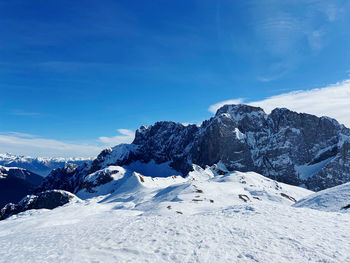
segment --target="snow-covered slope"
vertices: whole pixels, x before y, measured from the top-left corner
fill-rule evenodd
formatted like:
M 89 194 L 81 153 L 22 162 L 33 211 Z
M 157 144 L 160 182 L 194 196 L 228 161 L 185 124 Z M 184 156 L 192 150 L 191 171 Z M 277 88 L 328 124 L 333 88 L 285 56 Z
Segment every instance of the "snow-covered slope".
M 301 188 L 280 183 L 262 176 L 253 172 L 241 173 L 243 172 L 229 172 L 221 175 L 217 173 L 216 166 L 210 167 L 203 169 L 198 166 L 194 166 L 194 171 L 189 173 L 186 179 L 180 176 L 162 177 L 149 177 L 125 168 L 116 166 L 109 166 L 109 167 L 89 175 L 84 180 L 82 189 L 76 195 L 83 199 L 97 197 L 100 202 L 113 202 L 117 208 L 132 209 L 149 213 L 174 213 L 179 212 L 189 214 L 220 208 L 225 208 L 231 205 L 236 204 L 241 205 L 245 203 L 276 202 L 281 204 L 290 205 L 303 197 L 312 193 L 311 191 Z M 106 175 L 110 175 L 113 179 L 104 184 L 100 184 L 101 178 L 105 181 Z
M 298 187 L 282 184 L 252 172 L 226 172 L 224 167 L 220 164 L 204 169 L 194 165 L 194 171 L 185 178 L 178 176 L 155 178 L 146 176 L 119 166 L 109 166 L 84 178 L 85 186 L 90 186 L 80 190 L 77 195 L 86 200 L 69 204 L 52 210 L 30 210 L 0 222 L 0 260 L 6 262 L 245 262 L 349 262 L 350 258 L 350 214 L 342 214 L 292 207 L 293 199 L 301 199 L 313 192 Z M 102 178 L 107 180 L 100 184 Z
M 42 176 L 47 176 L 51 170 L 61 167 L 65 166 L 67 164 L 75 164 L 80 165 L 86 162 L 88 162 L 92 159 L 84 158 L 43 158 L 41 157 L 35 158 L 27 156 L 19 156 L 7 153 L 2 153 L 4 154 L 0 154 L 0 165 L 8 167 L 17 167 L 26 169 L 34 173 L 38 174 Z
M 298 207 L 303 207 L 315 209 L 324 211 L 341 212 L 346 212 L 350 213 L 350 183 L 344 184 L 315 193 L 300 200 L 293 206 Z

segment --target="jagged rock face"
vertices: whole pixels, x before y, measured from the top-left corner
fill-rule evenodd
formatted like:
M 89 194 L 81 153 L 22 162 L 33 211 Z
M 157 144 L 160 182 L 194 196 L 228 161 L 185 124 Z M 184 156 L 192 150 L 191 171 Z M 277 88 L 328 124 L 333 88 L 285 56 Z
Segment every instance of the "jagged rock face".
M 268 177 L 287 183 L 297 185 L 304 184 L 310 189 L 319 190 L 349 181 L 350 173 L 349 169 L 350 159 L 347 153 L 347 143 L 343 143 L 349 138 L 349 130 L 334 120 L 326 117 L 318 117 L 307 114 L 301 114 L 285 109 L 275 109 L 268 115 L 261 108 L 244 105 L 226 105 L 219 109 L 214 117 L 204 123 L 199 127 L 191 128 L 191 132 L 183 133 L 178 132 L 190 128 L 177 124 L 171 123 L 171 130 L 168 123 L 160 123 L 147 129 L 142 127 L 142 133 L 136 133 L 135 142 L 142 145 L 139 159 L 146 155 L 148 160 L 152 158 L 156 160 L 158 156 L 168 156 L 160 161 L 173 161 L 173 167 L 186 174 L 188 167 L 187 163 L 195 163 L 201 166 L 212 165 L 221 161 L 229 170 L 250 171 L 256 171 Z M 300 167 L 306 169 L 319 164 L 323 166 L 312 173 L 305 174 Z M 173 147 L 174 136 L 179 141 L 184 142 Z M 161 147 L 155 147 L 156 142 L 160 142 Z
M 79 166 L 71 164 L 62 168 L 58 168 L 52 171 L 48 176 L 44 178 L 43 183 L 36 189 L 35 193 L 39 193 L 48 190 L 55 189 L 67 191 L 72 193 L 76 193 L 84 188 L 88 192 L 92 193 L 94 191 L 92 189 L 96 187 L 107 183 L 115 179 L 116 175 L 122 172 L 117 168 L 111 166 L 107 168 L 101 169 L 91 173 L 91 171 L 97 168 L 92 165 L 88 166 L 89 165 Z M 108 160 L 102 159 L 106 162 Z
M 74 164 L 67 164 L 62 168 L 58 168 L 53 170 L 48 176 L 44 178 L 42 183 L 38 189 L 35 191 L 38 193 L 47 190 L 54 189 L 63 190 L 71 192 L 75 192 L 74 191 L 77 186 L 78 182 L 77 175 L 77 171 L 79 166 Z
M 302 178 L 296 170 L 296 166 L 319 163 L 325 160 L 336 156 L 339 151 L 338 144 L 341 139 L 341 130 L 344 128 L 335 121 L 328 118 L 319 118 L 315 116 L 307 114 L 300 114 L 284 109 L 276 109 L 267 117 L 267 127 L 260 132 L 260 138 L 256 141 L 256 134 L 249 134 L 252 139 L 250 145 L 253 150 L 253 158 L 258 171 L 267 176 L 291 184 L 299 184 L 303 183 L 314 190 L 318 190 L 316 185 L 310 187 L 309 181 Z
M 190 155 L 192 162 L 204 167 L 206 165 L 210 166 L 221 161 L 232 170 L 249 171 L 253 164 L 250 154 L 249 148 L 245 141 L 245 135 L 238 130 L 237 121 L 227 114 L 222 114 L 219 118 L 214 118 L 209 121 L 203 123 L 201 133 L 197 137 L 191 150 Z
M 0 220 L 4 220 L 10 216 L 32 209 L 53 209 L 68 203 L 71 200 L 75 198 L 78 199 L 75 195 L 65 191 L 55 190 L 48 191 L 42 192 L 36 195 L 28 195 L 24 198 L 17 204 L 10 203 L 0 210 Z
M 276 109 L 267 115 L 261 108 L 244 105 L 226 105 L 219 109 L 214 117 L 203 122 L 201 126 L 191 125 L 185 126 L 179 123 L 169 122 L 159 122 L 149 127 L 142 126 L 136 133 L 134 142 L 129 145 L 120 145 L 104 151 L 91 164 L 84 168 L 79 168 L 76 177 L 80 179 L 109 165 L 127 165 L 138 160 L 147 163 L 153 160 L 157 163 L 170 162 L 171 167 L 185 175 L 192 169 L 192 164 L 197 164 L 203 167 L 221 162 L 228 170 L 249 171 L 257 172 L 276 180 L 295 185 L 303 184 L 311 190 L 320 190 L 350 181 L 350 130 L 340 124 L 335 120 L 325 117 L 320 118 L 309 114 L 301 114 L 285 109 Z
M 173 168 L 184 173 L 191 169 L 190 163 L 186 162 L 187 156 L 183 154 L 190 150 L 198 133 L 199 129 L 196 125 L 191 125 L 185 126 L 181 124 L 173 122 L 157 122 L 156 124 L 148 128 L 144 126 L 137 130 L 135 136 L 134 144 L 138 146 L 138 150 L 137 153 L 131 161 L 135 161 L 140 160 L 147 163 L 153 159 L 158 163 L 168 162 L 170 159 L 172 162 Z
M 316 174 L 309 178 L 308 183 L 308 187 L 316 189 L 325 189 L 330 187 L 328 186 L 336 186 L 344 183 L 345 182 L 350 182 L 350 142 L 346 142 L 338 149 L 338 153 L 335 156 L 333 160 Z

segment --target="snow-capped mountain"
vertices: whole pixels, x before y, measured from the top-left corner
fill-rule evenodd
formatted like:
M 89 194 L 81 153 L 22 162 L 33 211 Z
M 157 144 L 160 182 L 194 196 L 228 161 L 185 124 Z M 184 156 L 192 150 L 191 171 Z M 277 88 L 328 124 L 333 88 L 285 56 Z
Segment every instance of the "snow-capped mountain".
M 43 178 L 42 177 L 27 170 L 22 168 L 10 167 L 6 167 L 0 166 L 0 206 L 1 208 L 6 204 L 10 202 L 17 202 L 21 200 L 25 195 L 30 194 L 41 184 Z
M 67 164 L 75 164 L 80 165 L 91 160 L 87 158 L 48 158 L 38 157 L 36 158 L 28 156 L 19 156 L 7 153 L 2 153 L 4 154 L 0 154 L 0 165 L 8 167 L 17 167 L 26 169 L 34 173 L 38 174 L 42 176 L 46 176 L 54 169 L 65 166 Z
M 27 196 L 17 203 L 7 204 L 0 213 L 0 234 L 0 255 L 3 262 L 67 262 L 239 262 L 349 262 L 350 222 L 349 193 L 350 169 L 350 130 L 331 118 L 296 113 L 285 109 L 276 109 L 269 114 L 264 113 L 262 109 L 245 105 L 227 105 L 218 110 L 214 117 L 198 126 L 167 122 L 159 122 L 149 127 L 144 126 L 137 130 L 134 142 L 102 151 L 94 161 L 78 165 L 69 163 L 52 171 L 32 195 Z M 298 185 L 317 190 L 339 185 L 329 189 L 315 193 Z
M 192 165 L 196 164 L 203 167 L 221 163 L 230 171 L 255 172 L 278 181 L 294 185 L 302 185 L 311 190 L 320 190 L 338 185 L 350 181 L 350 130 L 333 119 L 326 117 L 318 117 L 311 115 L 278 108 L 267 114 L 260 108 L 246 105 L 225 105 L 217 111 L 216 115 L 199 126 L 193 125 L 185 126 L 179 123 L 169 122 L 158 122 L 149 127 L 143 126 L 136 131 L 135 139 L 132 144 L 119 145 L 111 149 L 106 149 L 91 163 L 70 170 L 68 177 L 65 169 L 61 169 L 63 176 L 57 171 L 45 179 L 42 190 L 59 189 L 71 191 L 81 185 L 80 180 L 86 176 L 110 165 L 125 166 L 131 166 L 137 172 L 152 176 L 155 170 L 145 171 L 145 164 L 157 164 L 168 166 L 178 174 L 183 176 L 192 170 Z

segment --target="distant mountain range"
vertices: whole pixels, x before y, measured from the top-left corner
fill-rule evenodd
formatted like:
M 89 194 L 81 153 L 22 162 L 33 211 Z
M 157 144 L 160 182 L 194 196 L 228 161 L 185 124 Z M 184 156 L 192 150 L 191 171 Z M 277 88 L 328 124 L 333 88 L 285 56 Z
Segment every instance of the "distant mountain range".
M 15 155 L 8 153 L 0 154 L 0 165 L 7 167 L 16 167 L 23 168 L 35 173 L 44 177 L 48 175 L 52 170 L 58 168 L 63 167 L 67 164 L 75 164 L 80 165 L 91 160 L 87 158 L 47 158 L 37 157 L 37 158 L 26 156 L 21 156 Z

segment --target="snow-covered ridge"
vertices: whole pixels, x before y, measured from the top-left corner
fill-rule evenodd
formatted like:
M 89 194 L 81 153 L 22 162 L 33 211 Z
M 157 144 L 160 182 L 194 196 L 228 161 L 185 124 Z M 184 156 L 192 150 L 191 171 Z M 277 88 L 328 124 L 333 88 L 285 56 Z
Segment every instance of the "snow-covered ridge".
M 271 202 L 287 205 L 293 204 L 298 200 L 313 192 L 302 188 L 279 183 L 253 172 L 228 172 L 224 164 L 220 163 L 204 169 L 196 165 L 192 166 L 194 170 L 185 177 L 177 175 L 158 177 L 146 176 L 133 170 L 132 167 L 109 166 L 86 176 L 80 179 L 80 184 L 76 186 L 74 192 L 79 198 L 87 200 L 97 200 L 101 203 L 113 203 L 119 209 L 128 209 L 137 210 L 144 213 L 162 213 L 167 212 L 193 214 L 201 211 L 227 207 L 236 204 L 255 204 Z M 19 202 L 17 206 L 11 205 L 4 210 L 4 214 L 8 215 L 11 211 L 23 211 L 28 210 Z M 44 193 L 57 190 L 49 190 L 37 194 L 45 205 L 45 197 Z M 149 163 L 150 167 L 156 170 L 156 164 Z M 165 169 L 161 165 L 159 169 Z M 56 201 L 51 198 L 50 202 Z
M 346 212 L 350 213 L 350 182 L 338 186 L 321 191 L 317 192 L 302 199 L 297 202 L 293 207 L 302 207 L 331 212 Z
M 298 200 L 312 193 L 311 191 L 298 187 L 288 185 L 272 180 L 253 172 L 227 172 L 223 164 L 219 164 L 205 169 L 198 166 L 194 165 L 193 170 L 185 177 L 175 175 L 167 177 L 152 177 L 141 174 L 123 167 L 115 166 L 110 166 L 86 176 L 83 180 L 80 189 L 76 194 L 79 198 L 85 199 L 96 198 L 102 202 L 112 202 L 119 208 L 136 210 L 148 213 L 160 213 L 167 212 L 196 213 L 200 211 L 221 208 L 230 206 L 234 204 L 251 204 L 265 202 L 274 202 L 286 205 L 294 204 Z

